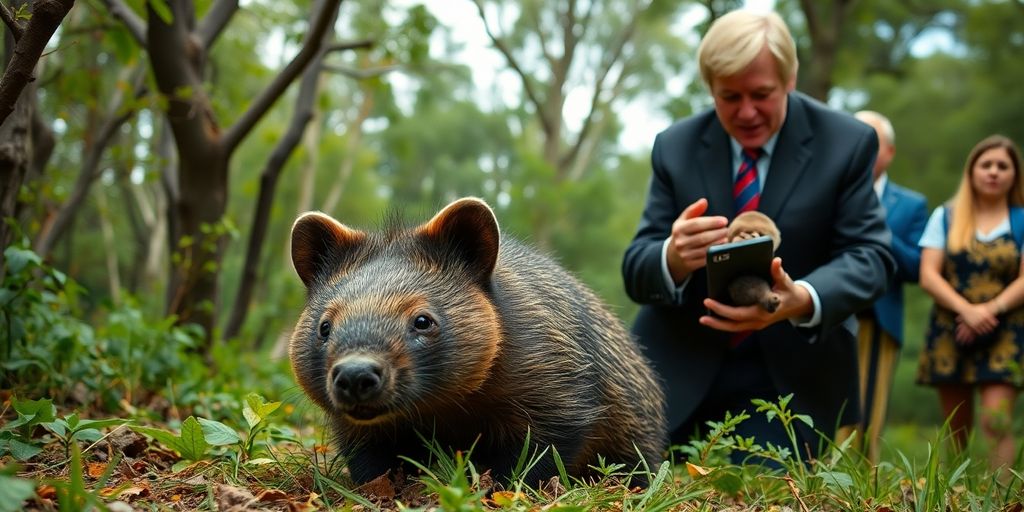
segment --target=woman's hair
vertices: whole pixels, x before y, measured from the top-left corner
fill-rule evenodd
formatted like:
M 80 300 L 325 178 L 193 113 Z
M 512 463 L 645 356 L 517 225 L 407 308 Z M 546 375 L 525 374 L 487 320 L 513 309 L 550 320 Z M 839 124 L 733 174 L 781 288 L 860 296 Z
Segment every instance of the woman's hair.
M 782 83 L 789 83 L 796 75 L 798 64 L 795 43 L 785 23 L 779 15 L 773 12 L 760 13 L 742 9 L 729 12 L 714 21 L 701 42 L 698 51 L 698 58 L 701 76 L 710 91 L 712 79 L 716 77 L 726 77 L 736 75 L 749 65 L 767 45 L 776 62 Z
M 1014 173 L 1013 182 L 1007 196 L 1008 206 L 1024 206 L 1024 186 L 1021 179 L 1020 151 L 1014 142 L 1007 137 L 998 134 L 987 137 L 975 145 L 968 155 L 960 184 L 956 193 L 951 200 L 952 208 L 947 239 L 947 247 L 949 251 L 954 252 L 970 248 L 974 245 L 976 229 L 976 221 L 974 209 L 976 201 L 975 193 L 973 189 L 972 174 L 974 167 L 981 155 L 991 149 L 1004 148 L 1010 157 Z

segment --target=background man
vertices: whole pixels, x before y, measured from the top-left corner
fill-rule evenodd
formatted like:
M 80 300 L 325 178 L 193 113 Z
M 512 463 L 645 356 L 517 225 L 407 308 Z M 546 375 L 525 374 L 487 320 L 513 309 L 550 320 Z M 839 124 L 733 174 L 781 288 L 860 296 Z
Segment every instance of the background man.
M 891 248 L 897 264 L 896 272 L 889 281 L 887 292 L 870 308 L 858 314 L 860 325 L 858 349 L 862 403 L 862 416 L 859 430 L 866 453 L 871 462 L 877 464 L 880 456 L 880 434 L 884 424 L 893 375 L 903 338 L 903 320 L 904 314 L 903 283 L 917 283 L 920 269 L 921 249 L 918 244 L 928 219 L 927 201 L 923 195 L 889 181 L 887 171 L 895 153 L 895 136 L 891 122 L 881 114 L 867 110 L 854 113 L 855 117 L 875 129 L 879 140 L 878 155 L 873 168 L 874 189 L 886 213 L 886 222 L 892 234 Z

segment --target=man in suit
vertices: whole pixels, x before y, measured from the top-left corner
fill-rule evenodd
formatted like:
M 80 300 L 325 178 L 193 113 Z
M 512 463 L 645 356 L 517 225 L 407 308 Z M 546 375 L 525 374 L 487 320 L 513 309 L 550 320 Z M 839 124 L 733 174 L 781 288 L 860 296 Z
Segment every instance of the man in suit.
M 770 422 L 749 401 L 755 397 L 775 402 L 780 395 L 793 394 L 789 409 L 813 418 L 814 430 L 797 421 L 799 454 L 818 453 L 817 430 L 831 436 L 836 426 L 856 423 L 859 406 L 854 313 L 880 297 L 895 265 L 888 248 L 890 236 L 880 204 L 871 187 L 871 169 L 877 150 L 877 138 L 869 127 L 796 91 L 796 45 L 780 16 L 740 10 L 727 13 L 712 24 L 697 51 L 701 75 L 714 100 L 714 108 L 675 123 L 656 137 L 652 151 L 652 176 L 647 201 L 635 237 L 625 252 L 622 271 L 628 295 L 642 306 L 632 327 L 666 386 L 671 443 L 682 444 L 708 420 L 722 420 L 726 412 L 748 411 L 753 416 L 740 424 L 737 433 L 794 449 L 778 421 Z M 725 242 L 726 224 L 737 212 L 753 208 L 773 218 L 781 232 L 781 244 L 771 265 L 774 290 L 782 300 L 773 314 L 758 306 L 734 307 L 707 298 L 705 259 L 709 245 Z
M 918 282 L 921 254 L 918 244 L 928 219 L 927 201 L 923 195 L 893 183 L 888 179 L 887 170 L 895 154 L 895 135 L 891 122 L 880 113 L 864 110 L 853 114 L 857 119 L 869 125 L 876 131 L 879 141 L 878 155 L 873 168 L 874 189 L 886 213 L 886 222 L 892 234 L 891 248 L 897 264 L 897 270 L 890 280 L 887 292 L 874 303 L 873 307 L 859 313 L 858 355 L 860 374 L 860 391 L 862 399 L 861 422 L 858 429 L 864 451 L 871 462 L 877 464 L 880 456 L 880 434 L 883 427 L 895 368 L 903 338 L 903 284 Z

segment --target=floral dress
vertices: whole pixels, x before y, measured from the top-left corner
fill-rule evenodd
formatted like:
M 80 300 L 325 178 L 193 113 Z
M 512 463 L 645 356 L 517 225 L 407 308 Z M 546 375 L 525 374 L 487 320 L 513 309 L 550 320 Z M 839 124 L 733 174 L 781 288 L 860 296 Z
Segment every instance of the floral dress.
M 936 304 L 932 309 L 926 336 L 926 345 L 920 356 L 917 380 L 919 384 L 934 385 L 950 383 L 1019 382 L 1015 375 L 1024 363 L 1024 307 L 1019 307 L 1001 316 L 991 343 L 962 346 L 955 341 L 956 313 Z M 986 242 L 977 241 L 974 248 L 956 253 L 946 252 L 942 274 L 954 289 L 971 303 L 985 302 L 995 297 L 1019 275 L 1021 254 L 1010 233 Z

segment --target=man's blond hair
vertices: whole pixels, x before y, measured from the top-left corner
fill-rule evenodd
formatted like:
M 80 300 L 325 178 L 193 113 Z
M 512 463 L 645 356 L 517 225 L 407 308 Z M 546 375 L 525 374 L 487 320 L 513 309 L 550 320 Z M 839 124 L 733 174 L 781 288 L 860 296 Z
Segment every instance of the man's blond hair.
M 733 76 L 743 71 L 759 54 L 766 45 L 777 64 L 781 81 L 786 85 L 795 77 L 798 65 L 795 43 L 785 23 L 779 15 L 773 12 L 762 13 L 744 9 L 729 12 L 715 20 L 700 43 L 698 54 L 701 77 L 710 90 L 712 78 Z

